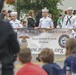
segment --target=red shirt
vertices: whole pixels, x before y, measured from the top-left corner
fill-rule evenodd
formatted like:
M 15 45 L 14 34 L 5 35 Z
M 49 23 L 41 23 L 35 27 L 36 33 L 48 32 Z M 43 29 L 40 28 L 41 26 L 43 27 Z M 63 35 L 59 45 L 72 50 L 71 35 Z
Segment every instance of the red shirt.
M 17 75 L 47 75 L 47 74 L 41 67 L 37 65 L 32 63 L 28 63 L 27 65 L 20 69 L 17 73 Z

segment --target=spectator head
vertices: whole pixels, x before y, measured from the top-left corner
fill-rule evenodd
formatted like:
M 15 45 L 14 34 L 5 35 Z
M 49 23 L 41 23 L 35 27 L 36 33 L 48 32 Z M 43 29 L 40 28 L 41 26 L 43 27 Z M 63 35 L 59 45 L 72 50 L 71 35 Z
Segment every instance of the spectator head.
M 54 54 L 53 50 L 48 48 L 45 48 L 41 51 L 40 56 L 40 60 L 44 63 L 53 63 L 54 61 Z
M 42 17 L 42 10 L 40 10 L 37 12 L 36 19 L 40 20 Z
M 29 16 L 34 17 L 34 11 L 33 10 L 29 10 L 28 15 Z
M 67 10 L 67 14 L 70 15 L 72 15 L 73 10 L 72 7 L 69 7 Z
M 1 17 L 2 19 L 6 19 L 6 14 L 2 14 Z
M 67 15 L 67 10 L 66 11 L 65 9 L 64 14 Z
M 60 19 L 62 19 L 62 15 L 60 13 L 59 18 Z
M 21 23 L 23 26 L 26 26 L 27 22 L 26 20 L 22 20 Z
M 27 64 L 27 63 L 31 62 L 32 57 L 31 52 L 32 51 L 28 48 L 22 48 L 18 54 L 19 61 L 23 64 Z
M 7 14 L 6 10 L 2 10 L 2 14 Z
M 49 10 L 47 8 L 43 8 L 45 9 L 42 9 L 42 15 L 43 17 L 47 17 L 48 15 Z
M 73 14 L 76 15 L 76 10 L 74 10 Z
M 3 6 L 5 0 L 0 0 L 0 13 L 1 13 Z
M 16 20 L 17 18 L 17 12 L 11 12 L 11 14 L 12 20 Z
M 24 19 L 19 20 L 21 21 L 22 24 L 24 20 Z
M 69 38 L 66 42 L 66 56 L 69 56 L 73 54 L 74 52 L 76 55 L 76 39 L 72 38 Z
M 23 26 L 25 26 L 27 22 L 25 21 L 23 21 Z
M 9 15 L 12 11 L 10 10 L 8 10 Z
M 53 15 L 52 17 L 52 14 L 49 14 L 49 16 L 52 20 Z

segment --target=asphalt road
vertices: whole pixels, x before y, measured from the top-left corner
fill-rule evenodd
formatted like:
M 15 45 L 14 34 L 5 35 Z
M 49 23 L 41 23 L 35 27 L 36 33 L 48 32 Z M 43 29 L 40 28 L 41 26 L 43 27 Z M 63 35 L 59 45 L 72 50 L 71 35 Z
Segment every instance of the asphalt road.
M 55 55 L 55 62 L 57 63 L 62 67 L 63 67 L 64 59 L 65 61 L 65 56 L 63 55 Z M 16 75 L 16 73 L 21 67 L 20 63 L 17 61 L 15 63 L 15 67 L 14 72 L 15 70 L 15 75 Z M 39 65 L 40 66 L 42 66 L 42 63 L 37 61 L 36 59 L 37 55 L 33 55 L 33 57 L 32 62 Z

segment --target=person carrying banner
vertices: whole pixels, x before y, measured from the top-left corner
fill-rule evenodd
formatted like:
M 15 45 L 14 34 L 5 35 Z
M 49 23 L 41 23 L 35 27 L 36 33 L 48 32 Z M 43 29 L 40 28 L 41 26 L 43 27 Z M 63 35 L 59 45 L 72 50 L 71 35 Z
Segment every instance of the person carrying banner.
M 14 28 L 22 28 L 24 26 L 21 25 L 19 20 L 17 20 L 17 12 L 11 12 L 12 21 L 11 19 L 10 23 L 13 29 Z
M 28 20 L 27 18 L 28 23 L 27 28 L 34 28 L 35 26 L 34 14 L 34 11 L 33 10 L 29 10 L 28 15 Z
M 48 17 L 48 12 L 50 11 L 46 8 L 45 8 L 43 9 L 42 10 L 42 16 L 43 16 L 40 20 L 39 25 L 40 26 L 36 28 L 48 28 L 53 29 L 54 27 L 52 19 Z
M 67 14 L 69 14 L 65 16 L 63 21 L 62 28 L 73 28 L 75 20 L 75 18 L 73 14 L 72 13 L 73 11 L 72 7 L 69 7 L 67 10 Z
M 63 23 L 62 19 L 62 15 L 60 13 L 59 18 L 57 22 L 57 28 L 62 28 L 62 23 Z

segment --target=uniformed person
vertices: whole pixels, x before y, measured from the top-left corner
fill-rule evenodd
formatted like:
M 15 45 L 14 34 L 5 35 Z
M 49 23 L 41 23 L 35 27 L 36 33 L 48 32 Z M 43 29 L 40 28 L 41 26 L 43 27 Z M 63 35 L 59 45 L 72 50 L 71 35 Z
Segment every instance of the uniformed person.
M 73 14 L 72 15 L 73 10 L 72 7 L 69 7 L 67 13 L 68 15 L 65 16 L 63 21 L 62 28 L 73 28 L 74 26 L 75 18 Z
M 54 27 L 52 19 L 48 17 L 48 12 L 50 11 L 46 8 L 45 8 L 43 9 L 42 10 L 42 16 L 43 16 L 40 20 L 39 24 L 39 28 L 49 28 L 53 29 Z
M 14 74 L 13 70 L 14 66 L 13 64 L 16 58 L 17 52 L 18 54 L 20 47 L 19 49 L 19 45 L 17 39 L 17 38 L 10 24 L 2 20 L 2 18 L 0 18 L 0 75 L 14 75 Z M 0 0 L 0 14 L 3 6 L 3 4 L 5 0 Z
M 11 14 L 12 20 L 10 22 L 11 26 L 16 29 L 17 28 L 22 28 L 24 26 L 21 25 L 19 20 L 17 20 L 17 12 L 12 12 Z

